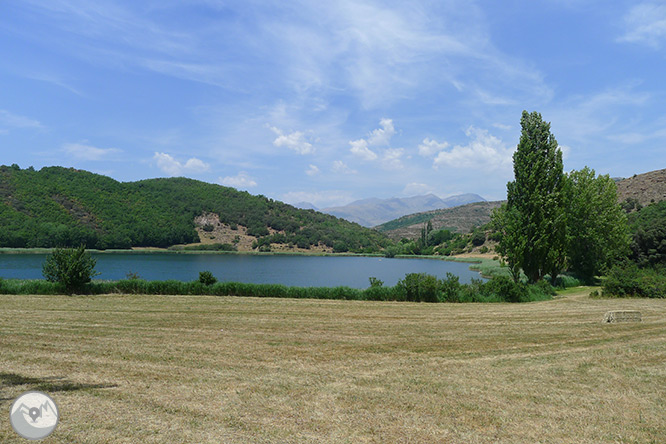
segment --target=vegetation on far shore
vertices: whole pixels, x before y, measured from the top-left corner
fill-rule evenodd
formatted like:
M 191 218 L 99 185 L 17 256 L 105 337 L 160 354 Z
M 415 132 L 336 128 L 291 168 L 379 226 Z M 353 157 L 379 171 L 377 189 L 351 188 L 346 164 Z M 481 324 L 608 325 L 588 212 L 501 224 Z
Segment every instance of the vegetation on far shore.
M 242 228 L 243 236 L 250 236 L 253 254 L 291 254 L 299 252 L 381 255 L 388 257 L 449 257 L 472 251 L 497 253 L 493 261 L 485 260 L 473 267 L 494 281 L 473 287 L 480 295 L 469 297 L 466 286 L 460 286 L 452 297 L 445 294 L 452 282 L 431 277 L 413 280 L 434 289 L 426 296 L 413 297 L 412 291 L 373 287 L 374 294 L 321 290 L 318 297 L 393 300 L 533 300 L 533 288 L 541 288 L 537 293 L 549 294 L 543 280 L 558 287 L 602 282 L 604 296 L 666 297 L 666 287 L 663 270 L 666 265 L 666 200 L 643 206 L 633 198 L 618 204 L 616 183 L 608 176 L 598 176 L 589 168 L 564 174 L 561 152 L 548 124 L 538 112 L 523 112 L 521 138 L 514 156 L 514 181 L 507 183 L 507 202 L 494 212 L 490 223 L 461 234 L 445 228 L 435 230 L 426 212 L 396 221 L 423 222 L 420 237 L 394 242 L 379 232 L 311 210 L 301 210 L 262 196 L 254 196 L 234 189 L 183 178 L 155 179 L 126 183 L 88 172 L 58 167 L 28 168 L 0 166 L 0 222 L 0 253 L 16 251 L 11 248 L 30 248 L 29 252 L 51 252 L 50 261 L 63 250 L 45 250 L 38 247 L 87 246 L 100 251 L 138 247 L 161 248 L 177 253 L 237 253 L 240 235 L 232 236 L 232 243 L 201 244 L 194 219 L 212 213 L 216 225 L 232 231 Z M 68 280 L 46 270 L 44 276 L 71 292 L 86 287 L 95 294 L 101 288 L 118 291 L 111 283 L 90 283 L 81 277 Z M 145 283 L 142 287 L 153 293 L 177 286 L 173 284 Z M 302 296 L 301 290 L 267 289 L 272 294 Z M 183 282 L 185 294 L 198 294 L 201 290 Z M 199 229 L 209 233 L 217 229 L 208 222 Z M 512 296 L 516 288 L 524 295 L 519 298 Z M 15 285 L 11 288 L 26 288 L 35 284 Z M 95 264 L 76 268 L 92 270 Z M 510 276 L 512 287 L 505 283 Z
M 387 237 L 378 232 L 338 218 L 311 210 L 302 210 L 275 200 L 222 186 L 185 178 L 162 178 L 123 183 L 105 176 L 71 168 L 45 167 L 37 171 L 32 168 L 22 169 L 17 165 L 0 167 L 0 216 L 0 246 L 22 248 L 68 246 L 72 247 L 84 244 L 89 248 L 102 249 L 125 249 L 133 247 L 162 247 L 199 242 L 199 235 L 195 228 L 195 218 L 209 212 L 218 215 L 222 224 L 256 239 L 256 249 L 269 249 L 271 243 L 279 243 L 303 249 L 322 246 L 336 252 L 378 252 L 391 243 Z

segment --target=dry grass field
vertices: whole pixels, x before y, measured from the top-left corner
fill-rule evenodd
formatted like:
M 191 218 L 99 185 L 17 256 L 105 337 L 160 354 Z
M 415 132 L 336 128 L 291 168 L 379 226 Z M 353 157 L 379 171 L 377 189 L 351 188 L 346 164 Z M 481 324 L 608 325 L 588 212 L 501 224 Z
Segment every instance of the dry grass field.
M 60 407 L 61 423 L 45 443 L 572 443 L 666 443 L 666 300 L 593 300 L 583 290 L 552 301 L 528 304 L 434 304 L 209 297 L 139 296 L 0 296 L 0 443 L 23 443 L 8 424 L 10 404 L 20 393 L 35 388 L 49 393 Z M 600 322 L 609 309 L 634 309 L 642 311 L 644 322 L 606 325 Z

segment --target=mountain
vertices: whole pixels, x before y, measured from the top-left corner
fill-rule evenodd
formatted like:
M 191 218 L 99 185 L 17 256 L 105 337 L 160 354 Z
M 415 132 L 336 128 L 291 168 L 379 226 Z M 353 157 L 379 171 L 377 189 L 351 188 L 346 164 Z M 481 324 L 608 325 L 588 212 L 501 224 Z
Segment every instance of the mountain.
M 666 200 L 666 169 L 663 169 L 635 175 L 633 177 L 624 179 L 617 182 L 618 194 L 618 201 L 623 202 L 627 199 L 634 199 L 643 206 L 649 205 L 652 202 L 657 202 Z
M 404 238 L 413 239 L 417 238 L 420 234 L 424 223 L 430 220 L 434 230 L 444 229 L 448 229 L 454 232 L 465 233 L 469 232 L 473 227 L 477 227 L 485 224 L 490 221 L 491 214 L 494 209 L 499 207 L 504 201 L 499 201 L 485 202 L 477 202 L 455 207 L 436 210 L 408 215 L 375 227 L 379 231 L 384 233 L 394 240 L 399 240 Z
M 311 210 L 300 210 L 284 203 L 227 187 L 184 178 L 164 178 L 122 183 L 108 177 L 70 168 L 46 167 L 38 171 L 23 168 L 0 166 L 0 247 L 42 247 L 86 245 L 91 248 L 169 247 L 176 244 L 203 243 L 229 243 L 229 249 L 290 251 L 301 250 L 370 252 L 377 251 L 391 243 L 384 235 L 356 224 Z
M 297 208 L 302 209 L 308 210 L 309 209 L 317 211 L 319 211 L 319 209 L 313 204 L 309 202 L 303 201 L 304 202 L 299 202 L 293 205 L 293 206 Z
M 320 211 L 360 224 L 367 227 L 372 227 L 408 214 L 450 207 L 478 201 L 486 201 L 482 197 L 475 194 L 463 194 L 442 199 L 432 194 L 404 198 L 392 198 L 388 199 L 370 198 L 356 201 L 344 206 L 327 208 Z

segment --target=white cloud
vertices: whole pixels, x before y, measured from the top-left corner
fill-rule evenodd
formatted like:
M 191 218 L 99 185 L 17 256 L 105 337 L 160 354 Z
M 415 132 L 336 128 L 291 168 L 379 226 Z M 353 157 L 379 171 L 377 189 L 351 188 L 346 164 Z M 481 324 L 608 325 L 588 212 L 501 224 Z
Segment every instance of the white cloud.
M 381 128 L 376 129 L 369 133 L 367 138 L 363 138 L 356 140 L 350 141 L 351 148 L 350 149 L 351 153 L 364 160 L 369 161 L 375 160 L 379 157 L 376 152 L 372 151 L 368 146 L 380 146 L 389 145 L 390 140 L 395 133 L 395 129 L 392 119 L 382 118 L 379 123 Z M 390 156 L 395 156 L 395 152 L 387 154 Z
M 381 128 L 376 129 L 371 132 L 367 140 L 368 145 L 372 146 L 383 145 L 388 145 L 392 136 L 395 134 L 395 130 L 392 119 L 384 118 L 380 120 L 380 124 Z
M 331 169 L 333 173 L 340 174 L 356 174 L 357 172 L 358 171 L 352 169 L 342 161 L 338 160 L 337 160 L 333 162 L 333 165 Z
M 312 192 L 304 191 L 294 191 L 286 193 L 282 196 L 281 200 L 287 203 L 293 204 L 301 202 L 307 202 L 311 203 L 317 207 L 322 208 L 346 205 L 355 199 L 353 197 L 350 191 L 342 190 L 325 190 Z
M 494 123 L 492 126 L 501 130 L 505 131 L 509 131 L 514 128 L 510 125 L 508 125 L 500 123 Z
M 5 110 L 0 110 L 0 127 L 5 127 L 0 129 L 5 134 L 9 132 L 8 129 L 37 129 L 42 128 L 42 124 L 38 121 L 27 117 L 11 113 Z
M 295 131 L 288 134 L 284 134 L 283 131 L 275 127 L 269 127 L 278 137 L 273 142 L 274 146 L 280 147 L 284 146 L 302 155 L 310 154 L 314 152 L 312 144 L 307 141 L 305 137 L 305 134 L 299 131 Z
M 364 160 L 370 161 L 374 160 L 378 158 L 377 154 L 368 148 L 368 142 L 364 139 L 360 139 L 353 141 L 348 142 L 351 146 L 350 150 L 352 154 Z
M 407 196 L 424 195 L 429 194 L 434 192 L 434 188 L 426 184 L 422 183 L 412 182 L 413 183 L 408 183 L 405 187 L 402 192 L 403 195 Z
M 441 143 L 431 139 L 425 138 L 418 148 L 420 155 L 424 157 L 430 157 L 434 156 L 441 151 L 449 147 L 449 143 L 445 141 Z
M 63 145 L 63 151 L 72 156 L 78 159 L 93 161 L 98 161 L 113 155 L 121 153 L 122 150 L 115 148 L 101 148 L 81 143 L 69 143 Z
M 404 154 L 404 149 L 400 148 L 390 148 L 385 150 L 382 157 L 382 166 L 386 169 L 391 170 L 395 170 L 403 168 L 403 164 L 401 159 Z
M 310 164 L 307 170 L 306 169 L 306 174 L 309 176 L 314 176 L 320 173 L 320 170 L 316 165 Z
M 472 139 L 467 145 L 463 146 L 458 145 L 449 150 L 442 151 L 435 157 L 433 165 L 437 167 L 468 168 L 478 169 L 484 171 L 500 170 L 510 168 L 512 164 L 512 155 L 515 147 L 506 147 L 500 139 L 489 134 L 487 130 L 483 130 L 471 126 L 466 130 L 466 135 Z
M 185 174 L 195 174 L 207 171 L 210 169 L 208 164 L 196 158 L 190 158 L 184 163 L 177 160 L 167 153 L 155 152 L 153 159 L 161 170 L 165 173 L 171 176 L 179 176 Z
M 223 178 L 219 178 L 218 180 L 220 184 L 240 189 L 244 189 L 251 188 L 257 186 L 257 182 L 244 171 L 240 171 L 236 176 L 228 176 Z
M 560 145 L 557 147 L 561 150 L 563 159 L 565 159 L 566 160 L 568 158 L 571 151 L 571 148 L 568 146 L 564 145 Z
M 625 26 L 625 34 L 618 39 L 620 41 L 635 43 L 642 43 L 652 47 L 658 49 L 666 38 L 666 4 L 662 4 L 645 2 L 637 5 L 632 8 L 624 18 Z

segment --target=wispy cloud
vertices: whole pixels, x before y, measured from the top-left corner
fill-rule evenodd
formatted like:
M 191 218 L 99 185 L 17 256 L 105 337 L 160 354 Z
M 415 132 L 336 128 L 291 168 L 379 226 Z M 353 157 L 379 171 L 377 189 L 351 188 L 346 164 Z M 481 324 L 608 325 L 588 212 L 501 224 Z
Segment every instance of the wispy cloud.
M 307 171 L 306 169 L 306 174 L 309 176 L 315 176 L 319 174 L 320 173 L 320 169 L 316 165 L 310 164 L 308 167 Z
M 341 174 L 346 175 L 355 174 L 359 173 L 357 171 L 350 168 L 347 164 L 342 161 L 338 160 L 336 160 L 335 162 L 334 160 L 332 167 L 331 166 L 331 171 L 336 174 Z
M 115 148 L 101 148 L 90 145 L 86 143 L 68 143 L 63 145 L 62 150 L 69 155 L 79 160 L 98 161 L 107 159 L 112 156 L 121 153 L 122 150 Z
M 282 200 L 288 203 L 293 204 L 301 202 L 308 202 L 320 208 L 339 206 L 345 205 L 354 200 L 355 200 L 351 191 L 345 190 L 323 190 L 319 191 L 294 191 L 286 193 L 281 196 Z
M 434 188 L 424 183 L 413 182 L 407 184 L 402 191 L 402 195 L 407 196 L 423 195 L 432 193 L 434 192 Z
M 645 44 L 658 50 L 666 40 L 666 4 L 650 2 L 645 2 L 634 6 L 629 11 L 624 18 L 625 32 L 618 40 L 623 42 L 638 43 Z
M 382 167 L 388 170 L 397 170 L 403 168 L 403 164 L 402 159 L 405 153 L 405 150 L 401 148 L 389 148 L 384 151 L 382 158 Z
M 257 186 L 258 184 L 255 179 L 248 175 L 248 173 L 244 171 L 240 171 L 236 176 L 227 176 L 218 180 L 220 184 L 240 189 L 247 189 L 252 188 Z
M 6 110 L 0 110 L 0 130 L 5 130 L 5 132 L 14 129 L 38 129 L 43 128 L 42 124 L 38 121 L 24 116 L 12 113 Z
M 170 176 L 178 176 L 186 174 L 199 174 L 207 171 L 210 169 L 210 165 L 197 158 L 191 158 L 184 162 L 179 161 L 169 154 L 160 152 L 155 152 L 153 158 L 159 169 Z

